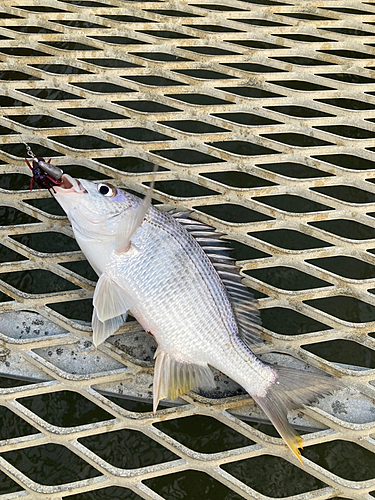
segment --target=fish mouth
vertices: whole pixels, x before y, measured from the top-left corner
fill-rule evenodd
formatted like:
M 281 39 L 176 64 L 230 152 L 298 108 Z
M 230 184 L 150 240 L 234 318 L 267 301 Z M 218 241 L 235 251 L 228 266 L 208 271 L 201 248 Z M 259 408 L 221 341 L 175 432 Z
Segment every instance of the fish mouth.
M 63 174 L 62 179 L 61 177 L 62 183 L 60 186 L 54 186 L 54 188 L 57 192 L 64 193 L 87 193 L 87 191 L 82 185 L 78 179 L 74 179 L 74 178 L 67 174 Z

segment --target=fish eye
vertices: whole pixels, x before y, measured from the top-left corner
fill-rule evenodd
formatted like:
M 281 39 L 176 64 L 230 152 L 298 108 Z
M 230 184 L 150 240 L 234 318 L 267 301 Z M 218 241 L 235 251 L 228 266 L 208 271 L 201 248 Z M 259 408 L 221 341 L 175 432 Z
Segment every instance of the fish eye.
M 98 192 L 103 195 L 107 197 L 112 197 L 116 196 L 117 192 L 116 188 L 110 184 L 106 183 L 99 183 L 97 187 Z

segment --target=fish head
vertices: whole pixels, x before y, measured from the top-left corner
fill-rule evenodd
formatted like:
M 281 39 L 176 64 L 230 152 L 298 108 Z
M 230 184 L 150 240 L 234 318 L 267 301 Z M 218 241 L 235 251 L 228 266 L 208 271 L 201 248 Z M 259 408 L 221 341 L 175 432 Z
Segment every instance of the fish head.
M 61 206 L 71 222 L 76 238 L 99 239 L 114 237 L 121 219 L 125 215 L 127 210 L 132 210 L 140 204 L 142 200 L 131 194 L 121 190 L 109 183 L 105 182 L 96 183 L 83 179 L 76 179 L 66 174 L 62 175 L 62 185 L 56 187 L 53 195 Z

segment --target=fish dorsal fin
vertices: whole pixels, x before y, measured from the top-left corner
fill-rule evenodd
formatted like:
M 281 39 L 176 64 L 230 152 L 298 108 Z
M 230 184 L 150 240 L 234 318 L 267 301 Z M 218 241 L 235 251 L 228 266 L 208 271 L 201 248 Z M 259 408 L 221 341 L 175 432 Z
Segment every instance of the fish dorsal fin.
M 126 320 L 127 311 L 131 308 L 132 301 L 125 291 L 120 287 L 104 273 L 100 276 L 95 289 L 93 301 L 94 309 L 92 321 L 93 333 L 93 341 L 96 346 L 103 342 L 106 338 L 117 330 Z
M 153 411 L 155 413 L 160 400 L 167 398 L 174 400 L 179 396 L 187 393 L 191 390 L 199 388 L 214 389 L 216 386 L 212 372 L 208 366 L 199 365 L 191 363 L 179 361 L 170 356 L 164 349 L 159 346 L 156 351 L 155 356 L 156 360 L 155 365 L 153 389 Z
M 117 228 L 115 238 L 116 236 L 116 252 L 121 253 L 129 251 L 131 247 L 131 239 L 132 237 L 141 225 L 151 205 L 152 195 L 155 181 L 155 177 L 153 177 L 151 184 L 143 201 L 138 205 L 135 208 L 127 210 L 122 216 Z M 157 171 L 157 166 L 154 166 L 153 174 Z
M 223 233 L 218 232 L 215 228 L 189 218 L 190 212 L 169 212 L 196 240 L 211 261 L 220 276 L 225 287 L 232 305 L 236 318 L 239 329 L 239 337 L 250 347 L 255 344 L 263 343 L 260 315 L 255 298 L 248 289 L 242 282 L 240 271 L 240 267 L 236 265 L 234 259 L 229 255 L 232 250 L 228 241 L 222 239 Z

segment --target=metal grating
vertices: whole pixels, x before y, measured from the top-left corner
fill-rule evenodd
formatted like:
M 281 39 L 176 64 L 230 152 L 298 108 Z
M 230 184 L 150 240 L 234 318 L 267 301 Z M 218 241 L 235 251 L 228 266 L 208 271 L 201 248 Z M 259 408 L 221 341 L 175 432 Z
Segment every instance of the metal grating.
M 0 443 L 0 498 L 77 499 L 87 491 L 111 498 L 114 488 L 123 488 L 123 498 L 177 498 L 176 490 L 159 491 L 152 480 L 184 471 L 199 471 L 207 488 L 222 484 L 230 489 L 221 498 L 275 498 L 271 477 L 254 478 L 249 471 L 274 470 L 286 463 L 290 482 L 298 485 L 281 496 L 322 500 L 332 498 L 372 499 L 375 491 L 374 344 L 375 318 L 374 279 L 375 227 L 375 71 L 375 6 L 374 2 L 278 0 L 208 0 L 204 3 L 103 0 L 2 0 L 0 7 L 0 210 L 1 216 L 0 279 L 0 372 L 4 375 L 35 379 L 33 383 L 0 388 L 0 407 L 4 423 L 10 415 L 30 425 L 21 436 L 2 435 Z M 97 351 L 92 348 L 89 324 L 85 321 L 94 284 L 83 257 L 74 244 L 69 226 L 45 191 L 29 191 L 24 143 L 30 144 L 36 155 L 50 157 L 69 174 L 98 179 L 111 178 L 118 185 L 145 194 L 154 162 L 159 165 L 155 198 L 165 208 L 195 208 L 197 218 L 224 231 L 234 243 L 246 282 L 258 295 L 266 334 L 275 352 L 264 357 L 302 367 L 301 361 L 344 379 L 348 389 L 291 418 L 306 430 L 304 467 L 299 464 L 279 439 L 243 422 L 239 417 L 263 418 L 249 399 L 218 375 L 217 399 L 204 394 L 185 396 L 178 407 L 162 409 L 156 414 L 123 408 L 114 394 L 147 399 L 151 393 L 153 348 L 136 322 L 129 322 Z M 159 424 L 197 416 L 213 418 L 251 441 L 214 454 L 196 451 L 163 431 Z M 32 401 L 39 397 L 50 398 L 65 392 L 90 400 L 103 415 L 96 423 L 53 424 L 33 411 Z M 118 439 L 140 431 L 150 449 L 160 444 L 164 452 L 162 463 L 119 464 L 90 446 L 90 439 L 112 433 Z M 55 485 L 46 477 L 38 482 L 32 464 L 43 446 L 58 461 L 71 461 L 77 471 Z M 354 466 L 346 474 L 329 458 L 336 453 Z M 325 459 L 320 461 L 320 448 L 325 446 Z

